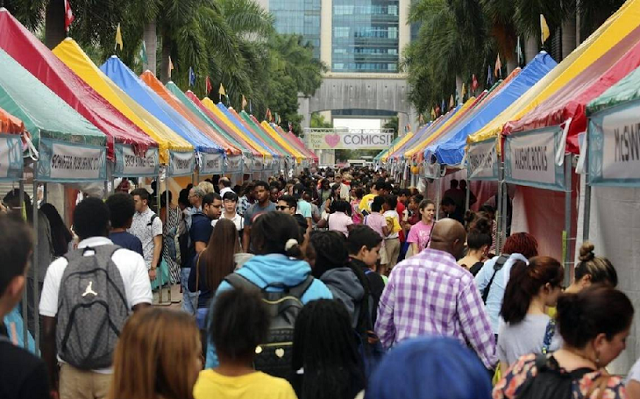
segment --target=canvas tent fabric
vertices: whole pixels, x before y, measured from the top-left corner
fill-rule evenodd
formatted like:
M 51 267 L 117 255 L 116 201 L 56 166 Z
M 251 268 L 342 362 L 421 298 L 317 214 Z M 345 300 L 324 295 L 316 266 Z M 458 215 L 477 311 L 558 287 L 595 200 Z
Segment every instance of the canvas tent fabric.
M 640 67 L 634 70 L 616 84 L 607 89 L 603 94 L 593 100 L 588 104 L 587 111 L 589 115 L 615 107 L 625 103 L 635 101 L 640 99 Z
M 143 82 L 144 82 L 158 95 L 196 129 L 206 136 L 214 143 L 228 154 L 240 154 L 240 150 L 232 146 L 188 110 L 150 71 L 145 71 L 140 77 Z
M 298 148 L 299 149 L 309 156 L 309 159 L 313 159 L 316 163 L 319 160 L 316 154 L 305 145 L 300 138 L 293 133 L 289 131 L 285 132 L 285 133 Z
M 278 155 L 276 156 L 281 156 L 280 152 L 276 151 L 265 142 L 258 137 L 256 137 L 245 129 L 235 123 L 215 105 L 213 101 L 207 97 L 200 100 L 204 107 L 226 124 L 236 135 L 244 138 L 248 143 L 254 143 L 268 153 Z
M 232 116 L 232 119 L 236 121 L 255 136 L 259 138 L 264 142 L 269 144 L 274 150 L 282 156 L 286 156 L 287 152 L 280 146 L 272 140 L 268 140 L 268 136 L 264 134 L 264 133 L 261 129 L 257 128 L 253 124 L 242 118 L 240 116 L 233 108 L 229 107 L 230 108 L 226 108 L 226 112 Z
M 190 143 L 198 152 L 213 153 L 218 153 L 223 152 L 223 149 L 206 136 L 196 129 L 149 87 L 123 63 L 116 56 L 112 56 L 100 67 L 101 71 L 108 77 L 121 89 L 136 102 L 169 128 Z
M 231 135 L 227 134 L 227 132 L 216 124 L 209 118 L 191 101 L 188 98 L 185 94 L 175 83 L 170 81 L 165 86 L 180 102 L 185 108 L 189 111 L 217 135 L 223 139 L 227 143 L 237 149 L 242 153 L 246 155 L 250 154 L 250 150 L 242 145 Z
M 389 148 L 384 150 L 373 159 L 377 160 L 381 160 L 386 161 L 387 157 L 386 155 L 395 152 L 395 150 L 400 148 L 409 141 L 415 136 L 413 132 L 409 132 L 403 136 L 397 137 L 392 143 Z
M 300 163 L 304 157 L 297 151 L 290 147 L 282 137 L 280 137 L 278 133 L 274 131 L 272 127 L 265 121 L 264 121 L 259 124 L 263 127 L 264 131 L 268 133 L 276 142 L 292 154 L 292 157 L 296 159 L 296 163 Z
M 278 132 L 281 136 L 287 138 L 288 142 L 292 144 L 292 147 L 298 150 L 302 154 L 309 160 L 315 160 L 315 155 L 306 148 L 298 139 L 293 133 L 286 131 L 280 126 L 274 123 L 272 126 L 276 132 Z
M 619 81 L 640 65 L 640 26 L 632 33 L 613 46 L 605 55 L 586 68 L 584 72 L 569 82 L 528 114 L 520 120 L 510 122 L 505 125 L 505 133 L 526 131 L 544 127 L 569 123 L 566 132 L 566 152 L 577 154 L 579 153 L 578 135 L 587 130 L 586 107 L 588 102 L 600 95 L 607 89 Z
M 107 155 L 108 159 L 114 160 L 114 142 L 132 145 L 137 154 L 144 154 L 148 147 L 157 147 L 157 143 L 143 132 L 90 87 L 63 63 L 36 37 L 23 26 L 5 9 L 0 9 L 0 48 L 48 87 L 57 95 L 107 136 Z
M 193 152 L 193 146 L 166 126 L 134 101 L 108 78 L 90 59 L 73 39 L 67 38 L 53 49 L 53 53 L 60 59 L 92 88 L 103 97 L 132 122 L 158 143 L 160 160 L 161 164 L 168 164 L 169 160 L 168 150 L 184 152 Z
M 240 114 L 246 121 L 250 121 L 250 125 L 254 128 L 254 130 L 259 137 L 265 142 L 269 143 L 272 147 L 277 149 L 282 155 L 282 157 L 290 157 L 294 155 L 290 153 L 284 148 L 278 144 L 270 135 L 264 128 L 258 120 L 252 115 L 247 114 L 245 111 L 241 111 Z
M 106 136 L 98 129 L 68 105 L 46 86 L 32 75 L 4 51 L 0 48 L 0 64 L 2 68 L 0 75 L 0 108 L 4 109 L 7 113 L 22 121 L 26 130 L 30 133 L 33 144 L 38 148 L 40 139 L 44 138 L 71 143 L 106 147 Z
M 484 126 L 528 90 L 558 64 L 545 52 L 541 52 L 519 73 L 512 79 L 505 82 L 502 88 L 496 91 L 495 95 L 488 96 L 474 111 L 465 122 L 460 124 L 455 128 L 450 129 L 444 136 L 425 149 L 425 159 L 428 159 L 428 154 L 435 154 L 438 163 L 449 165 L 458 165 L 462 163 L 467 137 Z
M 256 143 L 255 142 L 247 141 L 243 136 L 238 134 L 224 121 L 217 116 L 203 104 L 193 92 L 189 90 L 185 94 L 190 101 L 197 106 L 199 110 L 205 114 L 211 121 L 223 129 L 251 153 L 252 156 L 268 157 L 270 153 Z
M 0 109 L 0 133 L 17 134 L 24 133 L 25 129 L 24 123 L 19 119 L 10 114 L 1 108 Z
M 629 0 L 584 42 L 532 88 L 481 130 L 469 137 L 469 142 L 474 143 L 494 138 L 500 133 L 507 122 L 520 119 L 546 99 L 581 73 L 590 65 L 601 57 L 617 43 L 640 26 L 640 0 Z
M 442 127 L 446 123 L 456 114 L 457 108 L 455 108 L 440 116 L 432 123 L 428 127 L 423 134 L 418 137 L 414 137 L 410 142 L 406 144 L 402 151 L 397 151 L 391 155 L 391 158 L 410 158 L 409 153 L 418 147 L 436 131 Z

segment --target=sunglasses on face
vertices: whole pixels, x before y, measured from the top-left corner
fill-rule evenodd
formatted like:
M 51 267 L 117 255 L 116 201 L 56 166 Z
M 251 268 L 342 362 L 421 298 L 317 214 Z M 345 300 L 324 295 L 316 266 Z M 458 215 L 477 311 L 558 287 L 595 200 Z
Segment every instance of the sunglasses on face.
M 291 208 L 288 206 L 276 206 L 276 210 L 277 210 L 281 211 L 286 210 Z

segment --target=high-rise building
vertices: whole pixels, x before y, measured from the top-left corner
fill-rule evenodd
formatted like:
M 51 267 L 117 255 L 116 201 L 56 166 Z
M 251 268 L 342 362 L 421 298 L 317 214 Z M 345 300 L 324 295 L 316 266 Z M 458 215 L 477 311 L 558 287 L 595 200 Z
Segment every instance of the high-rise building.
M 287 34 L 298 34 L 303 35 L 305 42 L 313 44 L 314 50 L 314 57 L 320 59 L 320 39 L 321 17 L 321 0 L 262 0 L 257 2 L 261 4 L 273 14 L 275 18 L 275 28 L 278 33 Z

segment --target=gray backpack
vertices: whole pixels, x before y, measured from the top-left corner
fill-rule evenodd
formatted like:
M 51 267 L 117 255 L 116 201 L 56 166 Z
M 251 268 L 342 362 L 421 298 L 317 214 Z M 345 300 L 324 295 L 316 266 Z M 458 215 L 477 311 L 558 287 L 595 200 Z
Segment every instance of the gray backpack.
M 92 370 L 110 367 L 119 335 L 129 314 L 129 310 L 122 277 L 117 267 L 111 259 L 114 252 L 121 247 L 114 245 L 102 245 L 91 248 L 78 249 L 67 254 L 68 265 L 63 274 L 59 291 L 56 337 L 58 353 L 63 361 L 80 370 Z M 86 251 L 95 251 L 94 255 L 84 256 Z

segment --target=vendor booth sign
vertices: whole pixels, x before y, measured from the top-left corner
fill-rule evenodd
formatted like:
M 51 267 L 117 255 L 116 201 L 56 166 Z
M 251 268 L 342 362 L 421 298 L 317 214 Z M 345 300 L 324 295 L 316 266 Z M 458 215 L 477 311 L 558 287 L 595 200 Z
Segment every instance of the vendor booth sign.
M 602 112 L 594 115 L 590 120 L 588 132 L 588 154 L 589 184 L 596 185 L 637 186 L 640 182 L 640 101 L 635 101 L 627 105 Z
M 139 177 L 158 176 L 159 170 L 159 156 L 157 148 L 149 148 L 143 157 L 141 157 L 135 154 L 131 146 L 117 143 L 115 147 L 116 157 L 116 161 L 113 176 L 118 177 L 124 177 L 128 176 L 135 177 Z
M 20 135 L 14 135 L 0 134 L 0 181 L 15 181 L 21 178 L 23 173 L 22 143 Z
M 504 166 L 505 170 L 505 180 L 509 183 L 558 191 L 565 190 L 564 167 L 555 162 L 556 154 L 556 149 L 565 149 L 561 145 L 563 137 L 563 130 L 559 127 L 551 127 L 510 135 L 506 137 L 504 146 L 505 156 Z
M 170 161 L 168 171 L 168 175 L 172 177 L 177 176 L 185 176 L 192 175 L 195 169 L 195 154 L 192 152 L 178 152 L 170 151 Z
M 44 138 L 41 138 L 39 148 L 39 158 L 37 164 L 36 180 L 43 182 L 79 182 L 102 181 L 106 181 L 106 148 L 104 147 L 72 143 Z
M 498 181 L 498 166 L 496 150 L 496 142 L 494 138 L 476 143 L 470 145 L 467 155 L 467 166 L 468 180 L 483 180 Z
M 240 173 L 242 172 L 243 160 L 242 161 L 243 157 L 242 155 L 237 155 L 233 156 L 229 156 L 226 158 L 225 173 Z
M 219 175 L 223 173 L 224 163 L 224 153 L 202 153 L 202 163 L 200 166 L 200 173 L 204 175 Z
M 252 168 L 251 170 L 255 172 L 258 172 L 263 170 L 264 168 L 263 159 L 260 157 L 254 157 L 253 162 Z
M 386 149 L 390 147 L 394 138 L 393 133 L 379 132 L 360 132 L 356 133 L 344 132 L 337 132 L 332 134 L 311 132 L 307 133 L 309 136 L 309 149 Z

